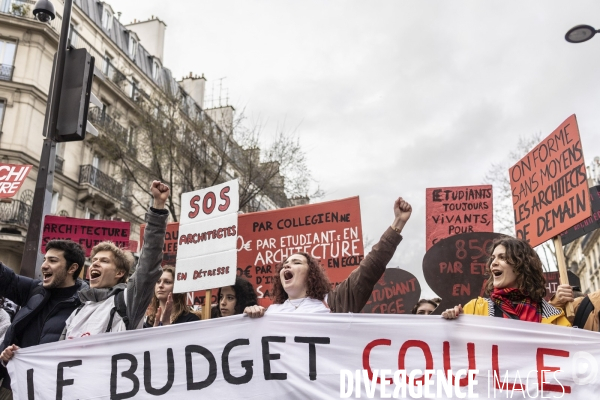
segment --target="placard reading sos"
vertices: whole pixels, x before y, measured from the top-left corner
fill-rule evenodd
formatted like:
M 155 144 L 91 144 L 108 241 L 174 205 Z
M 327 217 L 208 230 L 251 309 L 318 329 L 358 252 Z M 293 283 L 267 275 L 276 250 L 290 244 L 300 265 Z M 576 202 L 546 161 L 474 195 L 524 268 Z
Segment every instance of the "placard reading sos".
M 237 212 L 239 208 L 239 184 L 238 180 L 232 180 L 219 185 L 212 186 L 212 187 L 182 194 L 181 199 L 181 210 L 180 223 L 184 224 L 192 222 L 197 222 L 214 218 Z

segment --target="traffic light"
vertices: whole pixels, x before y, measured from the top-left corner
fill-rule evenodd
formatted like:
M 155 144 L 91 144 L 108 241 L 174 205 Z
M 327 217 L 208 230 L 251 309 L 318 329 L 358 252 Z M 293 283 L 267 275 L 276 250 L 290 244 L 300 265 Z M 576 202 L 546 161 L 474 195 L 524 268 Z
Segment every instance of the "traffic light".
M 98 132 L 87 120 L 90 101 L 101 106 L 101 104 L 98 100 L 91 92 L 92 83 L 94 75 L 94 57 L 89 54 L 86 49 L 79 49 L 69 48 L 66 53 L 65 65 L 60 97 L 55 139 L 58 142 L 80 141 L 84 140 L 87 131 L 97 136 Z

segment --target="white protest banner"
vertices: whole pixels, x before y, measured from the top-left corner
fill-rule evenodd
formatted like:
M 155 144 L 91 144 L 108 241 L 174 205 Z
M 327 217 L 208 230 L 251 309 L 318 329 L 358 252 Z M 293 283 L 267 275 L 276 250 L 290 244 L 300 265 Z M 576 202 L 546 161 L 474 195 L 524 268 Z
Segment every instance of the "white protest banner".
M 181 212 L 179 228 L 178 248 L 176 265 L 177 271 L 173 292 L 178 293 L 209 289 L 234 284 L 236 275 L 237 253 L 236 247 L 237 243 L 239 196 L 239 184 L 236 179 L 225 183 L 196 191 L 181 194 Z
M 20 349 L 8 366 L 15 399 L 179 399 L 319 399 L 352 398 L 527 398 L 595 399 L 600 390 L 600 337 L 598 333 L 571 328 L 495 318 L 463 315 L 458 320 L 448 321 L 436 316 L 361 314 L 291 314 L 269 314 L 259 319 L 236 316 L 148 329 L 98 335 Z
M 0 198 L 9 198 L 15 195 L 25 180 L 33 165 L 22 165 L 6 164 L 0 163 Z

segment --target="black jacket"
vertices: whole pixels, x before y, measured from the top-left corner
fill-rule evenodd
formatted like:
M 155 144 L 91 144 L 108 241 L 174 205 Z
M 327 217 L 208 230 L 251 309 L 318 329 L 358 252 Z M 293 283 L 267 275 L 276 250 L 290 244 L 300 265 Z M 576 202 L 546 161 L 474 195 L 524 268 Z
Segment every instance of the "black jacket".
M 33 332 L 32 330 L 37 324 L 29 324 L 42 310 L 51 298 L 52 290 L 45 289 L 40 280 L 33 279 L 15 274 L 12 270 L 0 262 L 0 295 L 13 301 L 21 307 L 14 317 L 11 325 L 6 332 L 0 351 L 12 344 L 20 345 L 20 341 L 24 334 L 33 335 L 38 338 L 38 344 L 58 341 L 65 325 L 65 321 L 75 309 L 79 306 L 80 302 L 77 291 L 88 288 L 86 283 L 78 279 L 76 282 L 77 290 L 73 296 L 58 303 L 49 313 L 42 326 L 41 331 Z M 25 333 L 25 327 L 29 327 Z

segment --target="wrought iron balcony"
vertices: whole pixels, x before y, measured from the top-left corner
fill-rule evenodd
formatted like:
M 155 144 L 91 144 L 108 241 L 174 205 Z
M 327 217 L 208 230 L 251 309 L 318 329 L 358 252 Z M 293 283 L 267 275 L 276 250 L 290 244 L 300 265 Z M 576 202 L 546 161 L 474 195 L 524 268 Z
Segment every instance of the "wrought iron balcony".
M 0 80 L 11 81 L 12 79 L 13 72 L 14 68 L 14 66 L 6 64 L 0 64 Z
M 88 184 L 98 189 L 116 199 L 120 199 L 122 194 L 123 188 L 122 184 L 117 181 L 98 169 L 91 165 L 83 165 L 80 167 L 79 184 Z
M 13 200 L 9 203 L 0 202 L 0 223 L 16 225 L 22 228 L 27 229 L 31 213 L 31 206 L 21 201 L 17 200 Z
M 126 129 L 107 114 L 103 114 L 101 109 L 97 107 L 89 108 L 88 116 L 89 120 L 97 127 L 104 130 L 112 135 L 123 144 L 126 143 L 127 133 Z

